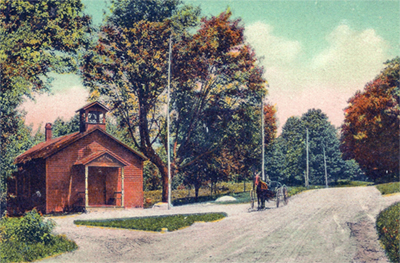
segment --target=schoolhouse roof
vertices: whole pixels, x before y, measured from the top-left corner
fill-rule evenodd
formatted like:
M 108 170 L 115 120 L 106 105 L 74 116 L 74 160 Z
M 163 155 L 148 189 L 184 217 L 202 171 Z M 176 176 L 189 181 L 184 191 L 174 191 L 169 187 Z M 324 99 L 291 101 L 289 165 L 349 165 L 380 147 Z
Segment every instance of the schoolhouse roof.
M 84 137 L 85 137 L 92 133 L 97 132 L 102 133 L 110 138 L 118 144 L 131 152 L 136 155 L 143 160 L 149 159 L 141 153 L 133 149 L 112 136 L 102 129 L 98 127 L 96 127 L 84 132 L 77 132 L 67 135 L 60 137 L 54 138 L 36 145 L 20 155 L 15 159 L 14 164 L 18 164 L 25 163 L 34 159 L 45 159 L 65 148 Z
M 103 104 L 97 101 L 90 103 L 86 105 L 80 109 L 79 109 L 75 112 L 78 112 L 82 110 L 84 111 L 92 107 L 97 106 L 98 106 L 108 112 L 109 111 L 110 111 L 108 107 L 107 107 Z

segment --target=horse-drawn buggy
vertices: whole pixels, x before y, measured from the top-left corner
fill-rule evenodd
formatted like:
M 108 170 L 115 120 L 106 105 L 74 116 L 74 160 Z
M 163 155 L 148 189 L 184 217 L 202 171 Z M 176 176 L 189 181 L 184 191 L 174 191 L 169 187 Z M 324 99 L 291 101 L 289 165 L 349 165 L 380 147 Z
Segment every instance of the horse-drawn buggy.
M 254 182 L 253 187 L 253 191 L 252 189 L 250 193 L 251 201 L 251 209 L 253 209 L 256 198 L 258 203 L 257 209 L 259 210 L 265 208 L 265 201 L 270 202 L 268 201 L 273 200 L 276 202 L 276 206 L 279 207 L 279 205 L 282 201 L 286 205 L 288 202 L 288 191 L 287 187 L 279 182 L 273 181 L 269 181 L 268 183 L 264 182 L 260 179 L 258 175 L 257 175 Z

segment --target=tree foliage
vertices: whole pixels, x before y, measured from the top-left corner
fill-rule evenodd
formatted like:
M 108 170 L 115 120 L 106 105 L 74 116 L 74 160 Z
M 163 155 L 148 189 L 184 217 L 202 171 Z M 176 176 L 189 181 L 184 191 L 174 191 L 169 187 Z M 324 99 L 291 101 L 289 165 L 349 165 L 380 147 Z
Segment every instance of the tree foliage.
M 399 138 L 400 134 L 399 127 L 400 114 L 399 101 L 400 90 L 399 86 L 400 74 L 400 57 L 387 62 L 384 70 L 371 82 L 366 85 L 363 91 L 359 91 L 352 97 L 348 101 L 349 105 L 345 110 L 345 120 L 342 126 L 342 144 L 341 148 L 346 158 L 356 160 L 369 178 L 375 181 L 384 180 L 398 180 L 399 168 Z
M 172 76 L 171 116 L 172 158 L 173 174 L 185 172 L 185 168 L 196 164 L 200 170 L 201 161 L 221 152 L 221 148 L 228 143 L 228 139 L 235 135 L 232 129 L 228 129 L 243 109 L 253 107 L 265 92 L 266 81 L 262 77 L 263 69 L 257 66 L 254 51 L 244 42 L 243 29 L 238 20 L 230 20 L 231 12 L 225 12 L 216 17 L 202 19 L 199 30 L 194 35 L 183 29 L 188 25 L 183 17 L 193 21 L 197 11 L 184 6 L 175 8 L 177 16 L 162 15 L 153 21 L 141 20 L 126 24 L 118 22 L 123 15 L 112 15 L 112 22 L 102 27 L 98 44 L 86 54 L 83 66 L 83 75 L 86 86 L 90 87 L 93 98 L 101 97 L 114 111 L 120 126 L 126 130 L 135 147 L 146 155 L 159 170 L 163 181 L 163 202 L 167 197 L 167 172 L 166 159 L 155 150 L 159 147 L 167 148 L 165 112 L 169 46 L 170 36 L 174 33 Z M 165 1 L 169 4 L 176 1 Z M 179 29 L 179 35 L 174 31 Z
M 310 109 L 307 113 L 303 114 L 301 118 L 297 117 L 290 117 L 285 124 L 281 134 L 268 148 L 266 162 L 266 170 L 272 180 L 276 180 L 291 185 L 298 185 L 304 183 L 306 171 L 306 131 L 308 128 L 309 138 L 309 184 L 325 185 L 325 178 L 324 152 L 325 150 L 328 183 L 340 179 L 349 179 L 355 175 L 361 176 L 357 163 L 353 160 L 346 163 L 342 158 L 341 153 L 339 148 L 340 144 L 337 132 L 334 126 L 330 124 L 326 115 L 320 109 Z
M 0 4 L 0 70 L 1 88 L 0 97 L 1 163 L 2 167 L 1 174 L 2 182 L 15 168 L 12 163 L 14 158 L 24 149 L 18 136 L 20 129 L 24 130 L 22 123 L 23 115 L 17 111 L 17 107 L 21 104 L 25 97 L 30 97 L 34 92 L 47 90 L 50 86 L 49 72 L 65 73 L 75 70 L 76 63 L 73 54 L 80 47 L 86 43 L 86 34 L 89 30 L 90 18 L 82 13 L 83 6 L 79 0 L 58 1 L 54 0 L 2 0 Z M 1 191 L 5 192 L 4 184 Z

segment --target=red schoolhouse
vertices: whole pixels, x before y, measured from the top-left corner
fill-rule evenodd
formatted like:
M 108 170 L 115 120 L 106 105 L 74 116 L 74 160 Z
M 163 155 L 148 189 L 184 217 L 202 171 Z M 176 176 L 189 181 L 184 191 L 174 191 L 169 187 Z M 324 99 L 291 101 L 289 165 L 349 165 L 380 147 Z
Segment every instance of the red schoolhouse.
M 109 108 L 98 102 L 93 102 L 78 110 L 80 118 L 80 131 L 62 137 L 52 138 L 52 125 L 48 122 L 45 127 L 45 142 L 40 143 L 17 157 L 14 162 L 18 165 L 18 171 L 9 183 L 9 195 L 8 210 L 10 214 L 22 213 L 35 207 L 43 213 L 70 211 L 77 211 L 95 207 L 136 208 L 143 207 L 143 161 L 148 159 L 140 153 L 129 147 L 106 132 L 106 123 L 105 118 Z

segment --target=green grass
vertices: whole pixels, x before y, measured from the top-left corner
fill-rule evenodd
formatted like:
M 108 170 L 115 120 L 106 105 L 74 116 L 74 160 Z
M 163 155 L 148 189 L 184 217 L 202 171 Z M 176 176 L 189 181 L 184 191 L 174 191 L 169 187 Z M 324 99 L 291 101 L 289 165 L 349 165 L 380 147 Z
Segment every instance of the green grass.
M 75 250 L 78 247 L 74 241 L 68 240 L 65 236 L 57 235 L 59 236 L 54 236 L 52 241 L 48 244 L 40 243 L 29 243 L 14 241 L 8 241 L 0 243 L 0 262 L 4 263 L 9 262 L 29 262 L 34 261 L 45 258 L 50 256 L 59 254 Z
M 225 195 L 232 195 L 244 192 L 244 189 L 248 193 L 252 187 L 252 182 L 247 182 L 245 188 L 243 182 L 239 183 L 226 182 L 222 182 L 217 184 L 217 191 L 212 194 L 210 188 L 206 186 L 199 189 L 199 194 L 197 202 L 209 202 L 214 201 L 218 198 Z M 186 188 L 181 190 L 173 190 L 172 192 L 171 199 L 174 206 L 196 203 L 194 189 L 187 190 Z M 161 202 L 161 198 L 162 190 L 156 190 L 154 191 L 144 191 L 144 208 L 148 208 L 152 207 L 156 203 Z
M 399 248 L 400 240 L 399 235 L 400 225 L 399 221 L 400 217 L 400 203 L 396 203 L 383 211 L 379 214 L 376 223 L 377 230 L 379 239 L 384 247 L 387 254 L 391 262 L 400 262 L 400 254 Z
M 307 189 L 306 187 L 302 186 L 298 186 L 288 187 L 288 196 L 290 197 L 294 195 L 299 194 L 301 192 L 308 190 L 321 189 L 326 187 L 322 186 L 318 186 L 312 185 Z
M 374 184 L 372 182 L 358 181 L 342 180 L 338 180 L 338 182 L 336 183 L 331 183 L 330 187 L 352 187 L 369 186 Z
M 103 227 L 108 227 L 130 229 L 142 230 L 151 231 L 155 231 L 160 232 L 163 228 L 167 228 L 169 232 L 170 231 L 174 231 L 184 227 L 190 226 L 195 222 L 210 222 L 218 220 L 228 216 L 224 213 L 209 213 L 205 214 L 194 214 L 172 215 L 160 216 L 129 218 L 114 219 L 100 220 L 75 220 L 73 224 L 80 225 Z
M 237 201 L 225 202 L 220 204 L 229 204 L 246 203 L 250 202 L 250 191 L 252 188 L 252 182 L 247 182 L 245 188 L 243 184 L 244 183 L 221 182 L 223 183 L 218 183 L 217 192 L 212 194 L 208 187 L 204 187 L 200 188 L 197 202 L 212 202 L 222 196 L 227 195 L 235 197 Z M 189 190 L 184 189 L 182 190 L 173 190 L 171 199 L 174 206 L 196 203 L 193 189 Z M 143 193 L 146 201 L 144 204 L 144 208 L 150 208 L 156 203 L 161 201 L 161 190 L 154 191 L 147 191 Z M 337 183 L 331 183 L 328 187 L 355 187 L 372 185 L 374 183 L 361 181 L 339 180 Z M 325 188 L 325 186 L 313 185 L 308 188 L 301 186 L 288 186 L 289 193 L 289 197 L 304 191 L 308 190 Z
M 383 195 L 389 194 L 396 193 L 400 192 L 400 182 L 395 182 L 391 183 L 388 183 L 376 185 L 376 187 L 382 194 Z

